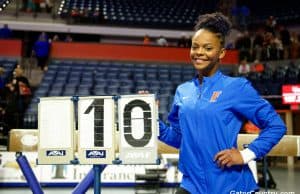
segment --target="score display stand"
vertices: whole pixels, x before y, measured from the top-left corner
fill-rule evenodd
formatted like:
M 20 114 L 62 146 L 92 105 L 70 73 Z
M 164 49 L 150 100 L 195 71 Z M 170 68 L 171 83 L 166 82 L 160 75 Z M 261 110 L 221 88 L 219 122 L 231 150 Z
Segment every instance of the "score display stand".
M 76 187 L 72 193 L 85 193 L 94 181 L 94 193 L 101 194 L 101 173 L 107 165 L 114 164 L 158 164 L 157 144 L 158 112 L 154 94 L 143 94 L 141 95 L 101 96 L 96 96 L 80 97 L 76 96 L 70 97 L 46 97 L 40 98 L 38 113 L 38 128 L 39 132 L 38 157 L 37 164 L 90 164 L 94 166 L 87 175 Z M 76 123 L 78 123 L 78 136 L 75 135 Z M 119 128 L 119 137 L 116 137 L 116 132 Z
M 27 182 L 33 193 L 34 194 L 42 194 L 44 193 L 32 169 L 31 168 L 29 163 L 25 155 L 21 155 L 23 154 L 21 152 L 17 152 L 16 155 L 16 160 Z

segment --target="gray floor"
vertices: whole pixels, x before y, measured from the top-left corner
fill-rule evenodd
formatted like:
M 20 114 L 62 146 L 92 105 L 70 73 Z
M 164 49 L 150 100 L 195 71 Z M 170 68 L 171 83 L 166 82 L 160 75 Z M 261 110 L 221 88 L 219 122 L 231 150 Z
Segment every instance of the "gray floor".
M 275 189 L 271 189 L 261 188 L 259 194 L 293 194 L 300 193 L 300 186 L 299 182 L 300 178 L 300 158 L 292 157 L 289 158 L 285 157 L 268 157 L 268 168 L 271 175 L 276 184 L 276 188 Z M 258 170 L 263 170 L 261 165 L 263 164 L 259 162 L 258 161 L 257 166 Z M 267 192 L 264 191 L 269 191 Z
M 296 193 L 300 193 L 300 186 L 299 182 L 300 178 L 300 168 L 298 167 L 297 167 L 293 169 L 289 169 L 285 167 L 273 167 L 269 169 L 277 185 L 276 189 L 271 189 L 268 191 L 273 191 L 278 193 L 278 194 L 283 192 L 286 193 L 292 194 Z M 263 188 L 261 188 L 261 192 L 266 190 Z

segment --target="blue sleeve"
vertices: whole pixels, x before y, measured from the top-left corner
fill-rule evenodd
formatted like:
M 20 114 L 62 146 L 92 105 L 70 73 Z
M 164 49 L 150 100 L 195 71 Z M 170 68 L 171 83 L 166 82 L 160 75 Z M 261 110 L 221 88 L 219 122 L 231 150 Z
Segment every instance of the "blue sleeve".
M 252 86 L 250 82 L 244 79 L 242 80 L 244 81 L 238 96 L 237 101 L 234 106 L 235 111 L 242 115 L 252 122 L 262 130 L 259 135 L 254 141 L 250 143 L 248 148 L 254 152 L 257 158 L 260 158 L 266 155 L 273 147 L 273 146 L 277 144 L 286 132 L 286 127 L 282 120 L 269 102 L 262 98 L 260 96 L 256 90 Z
M 160 120 L 159 123 L 159 128 L 160 132 L 159 139 L 160 140 L 169 145 L 173 147 L 178 148 L 180 147 L 181 139 L 181 133 L 178 115 L 179 109 L 178 104 L 179 100 L 179 96 L 177 90 L 176 92 L 172 106 L 171 110 L 168 117 L 169 123 L 169 125 L 165 124 L 164 122 Z

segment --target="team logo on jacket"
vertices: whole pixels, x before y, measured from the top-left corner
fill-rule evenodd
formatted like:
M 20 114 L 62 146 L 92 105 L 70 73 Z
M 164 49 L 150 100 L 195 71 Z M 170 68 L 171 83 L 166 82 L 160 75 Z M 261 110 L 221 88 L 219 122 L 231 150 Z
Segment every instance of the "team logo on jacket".
M 223 91 L 214 91 L 210 99 L 210 102 L 216 102 L 218 98 L 222 92 Z

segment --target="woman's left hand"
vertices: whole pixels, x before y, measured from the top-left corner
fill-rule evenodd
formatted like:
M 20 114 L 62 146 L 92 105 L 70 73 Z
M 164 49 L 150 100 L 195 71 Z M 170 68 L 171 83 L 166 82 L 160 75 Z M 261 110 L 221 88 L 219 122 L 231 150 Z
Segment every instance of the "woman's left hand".
M 223 150 L 217 153 L 214 158 L 214 161 L 218 163 L 219 167 L 223 168 L 226 167 L 230 167 L 234 165 L 243 165 L 244 163 L 242 156 L 239 150 L 235 148 L 233 148 L 229 149 Z

